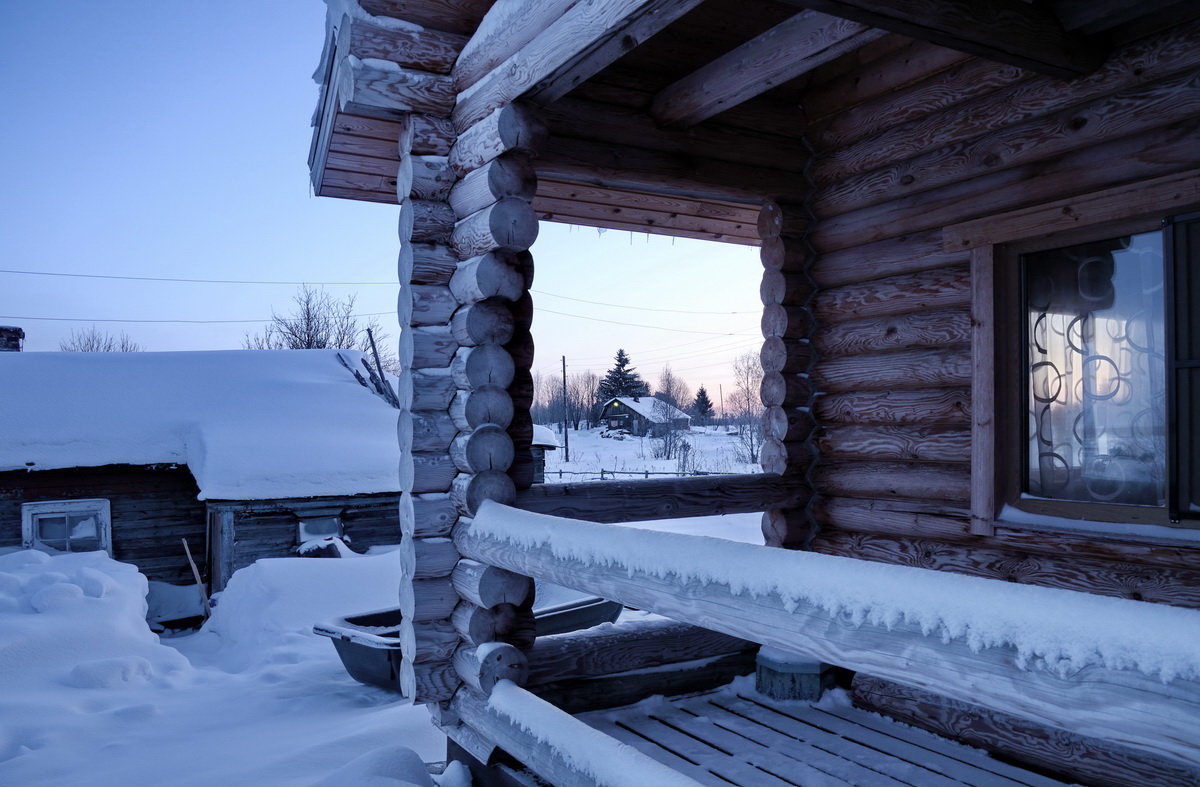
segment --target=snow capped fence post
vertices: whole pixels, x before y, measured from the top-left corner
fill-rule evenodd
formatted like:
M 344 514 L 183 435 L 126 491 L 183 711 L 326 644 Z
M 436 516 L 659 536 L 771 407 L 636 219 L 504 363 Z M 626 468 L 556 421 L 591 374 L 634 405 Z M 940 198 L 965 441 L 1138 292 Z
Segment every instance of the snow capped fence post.
M 817 391 L 809 375 L 816 358 L 812 338 L 815 328 L 812 305 L 818 288 L 808 272 L 815 255 L 806 237 L 813 217 L 806 206 L 767 202 L 760 213 L 758 228 L 762 243 L 761 257 L 764 267 L 760 293 L 764 308 L 761 324 L 764 342 L 760 355 L 762 368 L 763 442 L 759 459 L 764 472 L 783 475 L 807 492 L 804 507 L 770 509 L 763 513 L 762 528 L 766 545 L 787 548 L 806 548 L 819 529 L 811 510 L 816 491 L 810 476 L 818 455 L 815 442 L 817 427 L 812 410 Z

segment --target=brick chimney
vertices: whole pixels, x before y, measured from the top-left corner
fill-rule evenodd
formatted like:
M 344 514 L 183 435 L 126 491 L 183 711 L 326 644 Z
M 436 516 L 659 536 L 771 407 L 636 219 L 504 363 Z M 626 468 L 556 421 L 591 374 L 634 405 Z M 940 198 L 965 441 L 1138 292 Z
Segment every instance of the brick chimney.
M 25 335 L 22 328 L 13 326 L 0 326 L 0 352 L 21 352 Z

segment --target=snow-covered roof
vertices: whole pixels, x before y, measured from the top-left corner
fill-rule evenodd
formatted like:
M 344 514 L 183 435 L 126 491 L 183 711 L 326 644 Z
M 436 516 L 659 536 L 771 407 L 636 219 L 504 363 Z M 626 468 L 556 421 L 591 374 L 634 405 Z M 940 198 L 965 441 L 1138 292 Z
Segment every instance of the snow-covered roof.
M 690 416 L 669 403 L 665 401 L 649 396 L 637 398 L 621 396 L 612 398 L 604 404 L 604 408 L 616 400 L 653 423 L 667 423 L 674 420 L 683 419 L 690 421 Z
M 0 470 L 82 467 L 121 464 L 186 463 L 200 488 L 200 498 L 241 500 L 396 492 L 399 486 L 395 409 L 356 381 L 331 350 L 232 351 L 117 353 L 0 353 Z M 361 353 L 341 351 L 353 366 L 360 366 Z
M 550 427 L 534 424 L 533 431 L 532 445 L 555 449 L 561 445 L 554 431 Z

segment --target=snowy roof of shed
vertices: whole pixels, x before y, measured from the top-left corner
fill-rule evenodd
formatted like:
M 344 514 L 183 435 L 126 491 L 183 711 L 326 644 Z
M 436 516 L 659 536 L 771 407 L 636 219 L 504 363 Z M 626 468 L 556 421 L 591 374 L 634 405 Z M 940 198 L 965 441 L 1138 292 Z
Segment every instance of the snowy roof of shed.
M 690 423 L 690 416 L 669 403 L 651 396 L 637 398 L 629 397 L 615 397 L 604 404 L 604 408 L 616 400 L 653 423 L 667 423 L 674 420 L 687 419 Z
M 186 464 L 198 484 L 201 499 L 245 500 L 395 492 L 399 489 L 396 411 L 380 397 L 357 382 L 332 350 L 230 351 L 118 353 L 0 353 L 0 470 L 90 467 L 114 464 Z M 360 366 L 361 353 L 341 351 L 352 365 Z

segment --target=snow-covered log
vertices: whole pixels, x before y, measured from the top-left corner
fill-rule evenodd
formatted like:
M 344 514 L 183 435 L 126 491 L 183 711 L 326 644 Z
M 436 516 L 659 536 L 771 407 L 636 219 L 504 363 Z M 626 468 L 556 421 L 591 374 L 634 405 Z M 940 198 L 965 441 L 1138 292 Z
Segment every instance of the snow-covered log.
M 455 567 L 451 576 L 453 586 L 460 597 L 478 606 L 487 609 L 501 604 L 524 605 L 533 595 L 533 582 L 529 577 L 507 571 L 492 565 L 488 565 L 472 560 L 462 560 Z
M 528 673 L 527 659 L 522 652 L 510 644 L 498 642 L 487 642 L 475 647 L 460 647 L 453 656 L 453 663 L 458 676 L 469 686 L 486 695 L 490 694 L 497 683 L 502 680 L 508 680 L 518 685 L 524 683 Z
M 464 723 L 501 748 L 516 754 L 523 763 L 548 782 L 560 785 L 587 785 L 623 787 L 636 783 L 664 787 L 696 787 L 698 783 L 586 724 L 510 682 L 501 680 L 488 698 L 473 690 L 461 689 L 450 704 Z
M 460 176 L 464 176 L 509 151 L 536 154 L 548 136 L 547 128 L 533 109 L 521 104 L 506 104 L 465 130 L 454 144 L 450 152 L 449 163 Z
M 468 602 L 458 604 L 451 618 L 451 623 L 462 638 L 470 645 L 478 645 L 492 641 L 504 641 L 523 649 L 531 647 L 534 634 L 534 619 L 531 608 L 527 605 L 499 604 L 489 608 L 480 607 Z
M 538 222 L 537 215 L 529 201 L 518 197 L 506 197 L 460 220 L 454 227 L 450 241 L 461 258 L 468 258 L 494 251 L 522 251 L 533 245 L 538 233 Z
M 892 565 L 887 565 L 676 534 L 624 529 L 528 513 L 486 501 L 471 522 L 455 531 L 455 540 L 464 556 L 752 641 L 1059 728 L 1131 746 L 1191 764 L 1200 763 L 1200 675 L 1200 613 L 1184 609 Z
M 449 196 L 450 203 L 458 217 L 464 218 L 506 197 L 516 197 L 526 200 L 533 200 L 537 185 L 534 168 L 527 155 L 516 153 L 508 153 L 497 158 L 470 173 L 456 183 Z

